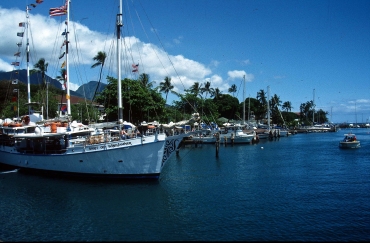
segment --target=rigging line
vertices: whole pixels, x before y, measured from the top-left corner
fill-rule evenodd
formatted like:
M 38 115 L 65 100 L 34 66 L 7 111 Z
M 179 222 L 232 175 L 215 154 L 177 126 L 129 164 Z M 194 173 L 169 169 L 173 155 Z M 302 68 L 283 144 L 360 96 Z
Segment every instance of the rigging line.
M 168 72 L 163 63 L 159 57 L 159 56 L 155 48 L 152 48 L 157 58 L 164 70 L 167 74 L 167 76 L 171 76 Z M 149 42 L 150 43 L 151 41 L 148 35 L 143 26 L 143 24 L 141 20 L 140 16 L 136 10 L 136 7 L 135 10 L 136 15 L 139 20 L 141 26 L 145 34 L 145 35 Z M 159 37 L 155 29 L 149 19 L 148 16 L 145 11 L 141 4 L 140 4 L 148 20 L 158 39 L 159 39 Z M 182 81 L 177 73 L 176 69 L 175 69 L 173 64 L 170 59 L 169 59 L 180 81 Z M 164 51 L 163 45 L 162 43 L 162 48 Z M 139 55 L 141 55 L 140 52 L 139 50 Z M 134 3 L 133 4 L 135 7 Z M 152 45 L 151 43 L 150 46 Z M 184 88 L 185 90 L 185 87 Z
M 61 53 L 57 52 L 57 43 L 59 40 L 59 38 L 61 26 L 60 24 L 56 32 L 54 40 L 55 40 L 53 46 L 52 52 L 50 53 L 50 57 L 48 57 L 52 60 L 55 60 L 58 54 L 59 55 Z M 57 65 L 55 68 L 55 65 L 53 66 L 54 68 L 51 69 L 51 77 L 56 77 L 58 75 L 58 71 L 59 71 L 57 67 L 59 67 L 60 63 L 59 64 L 59 59 L 58 57 L 56 64 Z
M 127 3 L 127 8 L 128 14 L 124 14 L 124 16 L 127 24 L 128 23 L 130 22 L 134 33 L 134 38 L 136 35 L 135 31 L 133 18 L 132 18 L 129 6 Z M 139 68 L 143 70 L 143 73 L 145 73 L 145 65 L 142 58 L 142 54 L 138 45 L 136 44 L 137 51 L 139 55 L 140 62 L 142 66 Z M 136 63 L 133 57 L 131 48 L 130 49 L 130 56 L 132 60 L 132 63 Z M 127 37 L 129 36 L 129 28 L 123 28 L 123 30 L 127 32 Z M 131 46 L 130 38 L 126 38 L 128 39 L 129 45 L 130 47 L 134 46 L 132 44 Z M 128 15 L 131 20 L 132 21 L 128 21 L 127 17 Z M 140 17 L 139 20 L 141 23 Z M 145 29 L 143 29 L 144 31 L 145 33 Z M 126 9 L 125 7 L 124 10 Z
M 177 71 L 173 63 L 168 54 L 165 50 L 164 46 L 161 40 L 160 39 L 158 34 L 152 23 L 149 18 L 147 14 L 140 1 L 139 0 L 140 5 L 144 12 L 153 30 L 153 31 L 157 37 L 158 40 L 162 48 L 163 51 L 164 49 L 164 53 L 166 53 L 166 55 L 177 76 L 177 77 L 183 86 L 184 91 L 185 90 L 185 86 L 182 81 L 180 76 Z M 164 66 L 162 62 L 159 58 L 157 53 L 153 47 L 153 49 L 157 57 L 165 71 L 166 71 L 168 77 L 169 76 L 171 75 L 167 72 L 167 70 Z M 144 32 L 148 39 L 149 41 L 150 39 L 145 31 Z M 138 18 L 140 19 L 139 15 Z M 142 24 L 141 20 L 140 23 Z M 187 102 L 189 102 L 188 99 Z M 137 11 L 136 12 L 137 14 Z
M 86 80 L 87 78 L 87 73 L 85 65 L 82 65 L 82 72 L 79 70 L 81 69 L 80 65 L 77 65 L 77 63 L 83 63 L 83 61 L 81 61 L 81 56 L 79 43 L 80 43 L 76 29 L 77 29 L 75 21 L 71 21 L 68 24 L 72 23 L 74 36 L 74 41 L 75 41 L 74 45 L 69 45 L 69 50 L 68 50 L 71 56 L 71 60 L 73 60 L 73 65 L 77 80 L 75 81 L 80 84 L 81 84 L 85 83 L 81 80 L 83 80 L 82 73 L 84 73 L 84 76 Z M 91 105 L 92 107 L 92 100 L 90 106 L 89 107 L 88 103 L 86 95 L 85 88 L 83 85 L 84 102 L 88 120 L 90 120 L 90 112 L 89 108 Z M 74 18 L 74 14 L 70 10 L 70 16 L 71 14 L 73 19 Z M 69 79 L 69 84 L 73 83 Z M 71 79 L 71 75 L 68 77 Z M 72 87 L 66 87 L 69 89 Z
M 149 18 L 147 14 L 140 1 L 139 2 L 139 3 L 147 18 L 153 30 L 153 31 L 157 37 L 162 48 L 162 50 L 165 50 L 162 41 L 161 41 L 157 32 Z M 167 54 L 166 55 L 179 80 L 183 86 L 184 91 L 185 90 L 185 86 L 182 81 L 180 76 L 177 71 L 174 65 L 167 52 L 165 51 L 163 52 Z M 170 76 L 159 57 L 155 49 L 153 47 L 153 50 L 159 61 L 166 72 L 168 77 L 169 76 Z M 184 98 L 194 110 L 194 111 L 198 112 L 196 108 L 184 97 Z M 150 39 L 145 31 L 145 29 L 143 28 L 148 40 Z M 140 21 L 140 19 L 138 15 L 138 13 L 137 15 Z M 133 5 L 135 4 L 132 1 Z M 141 20 L 140 23 L 142 24 Z M 137 14 L 137 11 L 136 12 Z

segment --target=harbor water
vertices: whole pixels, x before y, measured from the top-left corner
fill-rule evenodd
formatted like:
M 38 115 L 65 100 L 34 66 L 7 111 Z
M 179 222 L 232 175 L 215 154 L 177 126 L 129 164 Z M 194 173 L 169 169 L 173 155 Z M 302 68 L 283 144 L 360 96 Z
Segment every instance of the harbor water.
M 188 146 L 180 149 L 179 154 L 172 157 L 165 166 L 158 181 L 120 181 L 112 182 L 55 178 L 18 172 L 0 171 L 0 240 L 5 242 L 12 241 L 366 241 L 370 241 L 370 129 L 344 129 L 334 133 L 319 133 L 297 134 L 270 141 L 261 141 L 254 145 L 221 145 L 218 156 L 214 145 Z M 338 144 L 347 132 L 353 132 L 361 143 L 361 148 L 345 150 L 339 148 Z

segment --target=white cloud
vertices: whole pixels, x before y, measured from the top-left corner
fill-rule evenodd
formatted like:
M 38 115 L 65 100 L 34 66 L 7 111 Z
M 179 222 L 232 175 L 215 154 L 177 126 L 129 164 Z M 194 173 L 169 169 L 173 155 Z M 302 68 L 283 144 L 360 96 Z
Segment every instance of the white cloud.
M 228 76 L 230 80 L 241 79 L 245 76 L 245 81 L 248 82 L 252 82 L 254 78 L 254 76 L 253 74 L 249 74 L 244 71 L 240 70 L 235 70 L 233 71 L 228 71 Z
M 10 62 L 5 62 L 5 61 L 0 59 L 0 71 L 4 71 L 6 72 L 11 71 L 13 70 L 13 66 L 8 63 Z
M 251 63 L 252 62 L 248 59 L 246 60 L 244 60 L 243 63 L 245 65 L 250 65 Z
M 124 53 L 130 56 L 121 60 L 123 66 L 122 77 L 136 78 L 131 71 L 131 64 L 138 62 L 140 73 L 145 73 L 149 74 L 151 80 L 157 80 L 157 86 L 166 76 L 170 76 L 174 85 L 178 92 L 182 92 L 196 82 L 203 82 L 207 76 L 211 75 L 211 70 L 200 63 L 186 58 L 182 55 L 171 55 L 154 45 L 142 42 L 138 39 L 134 37 L 126 37 L 122 39 L 122 48 L 132 46 Z M 100 68 L 91 69 L 91 65 L 94 63 L 93 58 L 99 51 L 105 51 L 107 54 L 106 64 L 103 70 L 102 77 L 102 83 L 107 75 L 115 77 L 116 69 L 115 45 L 116 39 L 111 35 L 108 37 L 98 32 L 93 31 L 77 22 L 70 21 L 69 26 L 69 38 L 70 86 L 71 90 L 76 90 L 79 86 L 92 80 L 98 81 Z M 33 15 L 30 12 L 30 51 L 31 55 L 30 68 L 41 58 L 44 58 L 49 65 L 47 75 L 54 77 L 60 75 L 60 71 L 61 65 L 64 59 L 59 60 L 59 56 L 65 49 L 61 47 L 65 37 L 61 35 L 66 27 L 64 22 L 58 22 L 56 18 L 50 18 L 46 16 L 38 15 Z M 22 31 L 15 19 L 22 21 L 25 17 L 25 12 L 17 9 L 4 9 L 0 7 L 0 19 L 1 23 L 0 28 L 0 33 L 10 33 L 0 38 L 0 70 L 9 71 L 14 68 L 9 64 L 15 60 L 14 54 L 18 51 L 17 43 L 21 41 L 24 43 L 21 48 L 20 69 L 26 68 L 25 55 L 26 38 L 17 37 L 16 33 Z M 184 38 L 180 35 L 175 42 L 179 42 Z
M 182 36 L 178 36 L 180 37 L 173 39 L 173 42 L 176 44 L 180 44 L 182 41 L 183 37 Z

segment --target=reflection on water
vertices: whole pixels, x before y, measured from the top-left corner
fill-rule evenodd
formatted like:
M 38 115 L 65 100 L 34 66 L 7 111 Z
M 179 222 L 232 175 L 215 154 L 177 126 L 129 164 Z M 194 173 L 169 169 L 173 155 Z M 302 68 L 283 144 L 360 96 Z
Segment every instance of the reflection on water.
M 336 133 L 318 134 L 300 134 L 272 141 L 263 141 L 255 145 L 220 146 L 219 157 L 215 157 L 215 146 L 206 145 L 181 149 L 179 155 L 171 158 L 166 165 L 159 181 L 136 181 L 106 182 L 64 179 L 25 174 L 17 172 L 0 174 L 0 241 L 103 241 L 218 240 L 262 240 L 341 241 L 370 239 L 369 219 L 370 215 L 370 135 L 367 129 L 358 129 L 355 133 L 362 147 L 355 150 L 340 150 L 338 144 L 346 131 L 342 130 Z

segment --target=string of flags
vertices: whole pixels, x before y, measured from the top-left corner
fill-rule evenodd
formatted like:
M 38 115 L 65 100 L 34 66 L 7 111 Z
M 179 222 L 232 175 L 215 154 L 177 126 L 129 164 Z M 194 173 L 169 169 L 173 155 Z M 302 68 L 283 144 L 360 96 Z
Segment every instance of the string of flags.
M 22 42 L 18 42 L 20 43 L 16 43 L 18 47 L 18 51 L 13 55 L 16 57 L 16 60 L 18 56 L 19 58 L 21 53 L 20 50 L 21 45 L 22 47 Z M 23 32 L 17 32 L 17 36 L 23 38 L 24 34 L 24 30 Z M 25 22 L 21 22 L 17 25 L 20 27 L 25 27 L 26 25 L 26 23 Z M 10 64 L 14 66 L 19 66 L 20 63 L 17 61 L 13 62 Z
M 20 62 L 16 60 L 21 54 L 20 47 L 22 47 L 22 41 L 15 44 L 18 46 L 18 51 L 13 55 L 17 58 L 16 59 L 14 62 L 11 62 L 11 66 L 12 65 L 16 67 L 20 65 Z M 34 3 L 30 4 L 34 9 L 37 5 L 36 4 L 41 4 L 45 0 L 35 0 L 35 5 Z M 20 27 L 26 28 L 26 23 L 24 22 L 19 22 L 18 25 Z M 17 36 L 23 38 L 24 36 L 24 30 L 21 32 L 17 32 Z M 16 80 L 12 80 L 12 84 L 18 84 L 18 79 L 14 79 Z M 17 74 L 18 74 L 18 71 L 14 72 Z
M 36 0 L 36 3 L 38 4 L 40 4 L 44 1 L 42 0 Z M 30 4 L 34 9 L 37 5 L 35 4 L 34 3 Z

